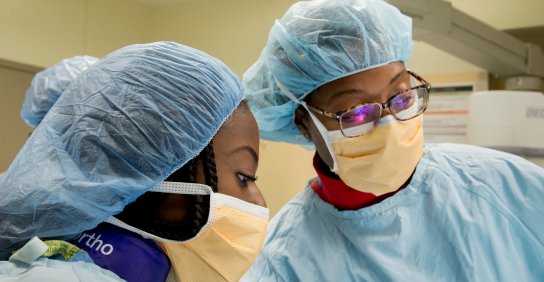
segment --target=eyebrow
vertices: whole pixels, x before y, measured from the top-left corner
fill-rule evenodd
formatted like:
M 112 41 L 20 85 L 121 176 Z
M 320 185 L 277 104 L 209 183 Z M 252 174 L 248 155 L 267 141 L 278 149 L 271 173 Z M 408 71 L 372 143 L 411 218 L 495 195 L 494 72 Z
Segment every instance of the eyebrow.
M 251 147 L 246 145 L 247 146 L 242 146 L 235 149 L 230 152 L 229 155 L 230 155 L 243 151 L 247 151 L 251 155 L 257 165 L 259 159 L 258 155 L 255 150 Z
M 391 79 L 389 84 L 391 85 L 397 80 L 405 73 L 408 71 L 405 69 L 404 69 L 401 71 Z
M 367 94 L 368 96 L 368 92 L 363 89 L 362 89 L 350 88 L 352 89 L 348 89 L 337 92 L 331 95 L 331 98 L 343 95 L 358 94 Z M 405 72 L 406 74 L 406 69 L 404 69 L 398 73 L 390 80 L 389 85 L 391 85 L 397 81 Z

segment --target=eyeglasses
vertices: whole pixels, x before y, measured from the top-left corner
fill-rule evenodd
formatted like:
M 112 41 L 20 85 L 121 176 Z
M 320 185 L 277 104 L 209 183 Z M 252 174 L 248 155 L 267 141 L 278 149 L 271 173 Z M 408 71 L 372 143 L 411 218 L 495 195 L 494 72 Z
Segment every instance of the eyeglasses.
M 392 115 L 399 121 L 405 121 L 416 117 L 422 114 L 427 108 L 431 86 L 428 82 L 418 75 L 411 71 L 407 71 L 410 76 L 419 82 L 419 85 L 398 93 L 393 96 L 386 103 L 368 103 L 357 105 L 347 110 L 331 113 L 315 107 L 307 105 L 309 109 L 316 113 L 326 117 L 335 119 L 338 121 L 342 134 L 347 137 L 355 137 L 366 134 L 374 130 L 377 126 L 380 120 L 383 110 L 389 108 Z

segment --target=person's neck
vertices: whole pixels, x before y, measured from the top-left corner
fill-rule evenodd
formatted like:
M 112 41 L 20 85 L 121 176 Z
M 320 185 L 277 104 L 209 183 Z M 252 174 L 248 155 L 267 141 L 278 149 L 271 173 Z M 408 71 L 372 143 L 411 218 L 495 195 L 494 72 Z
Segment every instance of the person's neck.
M 352 188 L 345 184 L 335 173 L 331 171 L 327 164 L 320 158 L 318 153 L 314 154 L 313 164 L 319 179 L 311 183 L 311 187 L 320 198 L 326 202 L 333 205 L 339 210 L 355 210 L 376 204 L 393 195 L 398 191 L 408 185 L 410 179 L 398 190 L 378 196 L 371 193 L 363 192 Z

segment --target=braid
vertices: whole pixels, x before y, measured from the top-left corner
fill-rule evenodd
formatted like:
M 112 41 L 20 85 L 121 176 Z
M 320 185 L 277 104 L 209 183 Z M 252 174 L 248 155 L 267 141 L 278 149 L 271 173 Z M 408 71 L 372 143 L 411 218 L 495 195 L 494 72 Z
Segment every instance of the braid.
M 204 162 L 204 170 L 206 178 L 206 184 L 210 186 L 214 192 L 217 192 L 217 185 L 218 181 L 215 161 L 215 157 L 213 147 L 211 141 L 210 144 L 205 148 L 203 152 Z
M 196 168 L 197 158 L 194 158 L 186 163 L 184 166 L 174 172 L 169 176 L 164 180 L 166 181 L 179 182 L 186 182 L 193 183 L 195 182 Z
M 188 170 L 187 174 L 188 176 L 188 182 L 191 183 L 195 182 L 196 178 L 196 159 L 191 159 L 193 160 L 189 161 L 187 170 Z
M 218 184 L 216 169 L 214 152 L 212 143 L 210 142 L 204 149 L 199 156 L 200 160 L 202 161 L 206 184 L 210 186 L 214 192 L 217 192 L 217 182 Z M 194 226 L 191 233 L 193 234 L 191 237 L 197 234 L 207 221 L 209 214 L 209 196 L 195 195 L 194 214 L 193 222 Z
M 209 214 L 209 196 L 199 195 L 195 195 L 194 198 L 195 201 L 193 206 L 194 216 L 192 221 L 193 225 L 191 232 L 190 230 L 189 238 L 194 237 L 202 228 L 206 224 Z

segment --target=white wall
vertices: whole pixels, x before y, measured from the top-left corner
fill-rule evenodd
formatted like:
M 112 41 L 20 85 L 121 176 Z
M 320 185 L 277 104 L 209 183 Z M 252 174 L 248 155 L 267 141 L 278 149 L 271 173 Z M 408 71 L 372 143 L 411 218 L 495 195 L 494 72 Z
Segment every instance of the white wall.
M 36 66 L 44 68 L 52 65 L 64 58 L 83 54 L 101 57 L 112 51 L 129 44 L 149 41 L 149 19 L 152 11 L 149 6 L 130 0 L 50 0 L 46 1 L 36 0 L 0 0 L 0 33 L 2 37 L 0 47 L 0 59 Z

